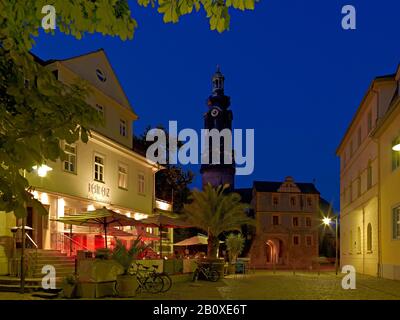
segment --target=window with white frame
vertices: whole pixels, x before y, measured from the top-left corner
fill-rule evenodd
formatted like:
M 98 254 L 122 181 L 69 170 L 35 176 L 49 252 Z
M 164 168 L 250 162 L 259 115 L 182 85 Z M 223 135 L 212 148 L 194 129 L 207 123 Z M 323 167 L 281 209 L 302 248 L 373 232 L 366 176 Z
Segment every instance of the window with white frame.
M 393 209 L 393 239 L 395 239 L 400 240 L 400 206 L 398 206 Z
M 124 137 L 128 136 L 127 135 L 127 125 L 126 120 L 122 119 L 120 119 L 120 135 Z
M 64 152 L 66 156 L 66 157 L 63 161 L 63 170 L 67 172 L 74 173 L 76 173 L 77 154 L 76 151 L 76 145 L 72 144 L 69 144 L 65 143 L 64 146 Z
M 96 154 L 95 153 L 94 160 L 94 180 L 101 182 L 104 182 L 104 171 L 105 161 L 103 156 Z
M 138 193 L 143 194 L 145 193 L 145 175 L 143 173 L 139 173 L 138 176 Z
M 118 163 L 118 187 L 124 189 L 128 189 L 128 166 L 120 163 L 119 165 Z

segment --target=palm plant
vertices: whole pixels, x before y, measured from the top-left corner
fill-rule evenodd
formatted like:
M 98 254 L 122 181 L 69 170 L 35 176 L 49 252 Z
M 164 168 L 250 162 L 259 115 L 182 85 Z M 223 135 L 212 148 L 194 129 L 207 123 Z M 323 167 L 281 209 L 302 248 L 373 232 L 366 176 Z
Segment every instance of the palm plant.
M 191 203 L 185 204 L 184 209 L 187 221 L 194 226 L 208 233 L 208 246 L 207 255 L 209 259 L 215 259 L 219 248 L 219 237 L 223 232 L 230 231 L 241 230 L 241 226 L 247 224 L 254 224 L 254 220 L 250 218 L 245 214 L 249 206 L 241 202 L 241 198 L 239 194 L 235 193 L 227 193 L 226 189 L 230 186 L 226 185 L 214 188 L 208 183 L 202 191 L 194 190 L 190 198 Z
M 225 243 L 229 254 L 229 258 L 230 262 L 236 262 L 236 261 L 238 257 L 242 252 L 244 248 L 245 238 L 241 235 L 243 234 L 238 234 L 230 233 L 226 238 Z
M 146 250 L 147 246 L 142 243 L 140 236 L 134 240 L 130 249 L 128 250 L 121 240 L 117 239 L 116 245 L 112 253 L 112 258 L 116 261 L 123 267 L 124 271 L 123 275 L 127 275 L 129 270 L 131 267 L 133 261 L 145 250 Z

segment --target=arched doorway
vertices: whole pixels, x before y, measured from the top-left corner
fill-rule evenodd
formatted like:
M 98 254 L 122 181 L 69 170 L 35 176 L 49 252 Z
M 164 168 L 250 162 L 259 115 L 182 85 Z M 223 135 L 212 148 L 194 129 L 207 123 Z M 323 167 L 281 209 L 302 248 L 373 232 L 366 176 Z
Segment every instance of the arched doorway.
M 280 239 L 274 238 L 272 239 L 268 239 L 266 242 L 265 252 L 266 254 L 266 264 L 271 265 L 280 265 L 284 263 L 284 258 L 283 260 L 284 254 L 284 244 L 282 240 Z

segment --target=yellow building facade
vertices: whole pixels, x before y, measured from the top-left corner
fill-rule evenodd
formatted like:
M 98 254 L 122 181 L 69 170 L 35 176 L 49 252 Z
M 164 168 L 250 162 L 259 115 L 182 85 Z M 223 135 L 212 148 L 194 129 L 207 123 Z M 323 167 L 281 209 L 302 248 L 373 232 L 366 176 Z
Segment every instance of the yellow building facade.
M 34 229 L 28 233 L 40 249 L 63 250 L 69 240 L 65 237 L 72 231 L 66 226 L 53 220 L 64 216 L 106 207 L 134 218 L 139 219 L 152 214 L 156 204 L 154 189 L 155 174 L 159 169 L 156 164 L 148 162 L 146 158 L 132 150 L 133 122 L 138 118 L 130 104 L 103 50 L 99 50 L 88 54 L 64 60 L 41 62 L 55 74 L 58 80 L 68 84 L 79 78 L 86 80 L 90 85 L 92 91 L 87 101 L 104 116 L 105 125 L 92 131 L 92 136 L 87 144 L 79 141 L 73 144 L 61 143 L 67 156 L 66 160 L 45 163 L 51 169 L 44 174 L 37 169 L 26 176 L 34 190 L 34 196 L 44 204 L 49 212 L 49 216 L 40 216 L 29 207 L 26 225 Z M 8 274 L 7 251 L 12 237 L 11 228 L 19 224 L 12 213 L 0 213 L 0 274 Z M 102 244 L 97 231 L 90 228 L 73 227 L 72 233 L 83 248 L 95 248 L 97 243 Z M 168 239 L 164 240 L 166 246 L 172 242 L 172 232 L 169 232 Z M 157 236 L 157 229 L 145 230 Z
M 400 67 L 393 78 L 394 80 L 395 91 L 391 100 L 382 117 L 378 120 L 377 127 L 372 134 L 373 137 L 378 144 L 379 155 L 380 159 L 380 168 L 379 172 L 380 178 L 380 206 L 381 226 L 382 234 L 381 238 L 382 244 L 382 268 L 381 275 L 385 278 L 400 280 L 400 148 L 400 94 L 399 96 Z
M 390 193 L 388 185 L 387 170 L 387 157 L 391 157 L 391 146 L 387 152 L 381 150 L 381 141 L 375 135 L 381 123 L 386 117 L 398 89 L 398 81 L 394 75 L 387 75 L 373 80 L 343 138 L 337 150 L 337 155 L 341 158 L 340 175 L 340 227 L 341 265 L 352 265 L 360 273 L 390 278 L 388 271 L 388 247 L 390 247 L 393 227 L 389 220 L 389 216 L 385 216 L 385 202 Z

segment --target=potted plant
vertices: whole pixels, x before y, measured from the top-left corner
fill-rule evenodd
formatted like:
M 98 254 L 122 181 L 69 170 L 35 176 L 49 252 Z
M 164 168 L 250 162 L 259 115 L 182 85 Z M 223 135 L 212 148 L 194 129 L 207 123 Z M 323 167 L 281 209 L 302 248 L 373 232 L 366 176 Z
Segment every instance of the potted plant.
M 74 296 L 77 283 L 77 279 L 74 273 L 63 278 L 62 284 L 63 296 L 66 298 L 73 298 Z
M 230 263 L 228 267 L 228 273 L 233 274 L 231 273 L 235 273 L 235 269 L 238 256 L 242 253 L 244 246 L 245 241 L 244 237 L 240 234 L 234 234 L 232 233 L 227 236 L 225 242 L 229 256 L 229 259 Z
M 128 250 L 122 242 L 118 239 L 114 249 L 112 253 L 112 259 L 119 263 L 123 269 L 123 273 L 117 276 L 117 289 L 119 297 L 129 297 L 134 296 L 138 287 L 138 283 L 134 275 L 129 274 L 129 270 L 131 267 L 133 262 L 138 256 L 141 253 L 145 250 L 146 247 L 141 240 L 139 236 L 132 244 L 131 248 Z

